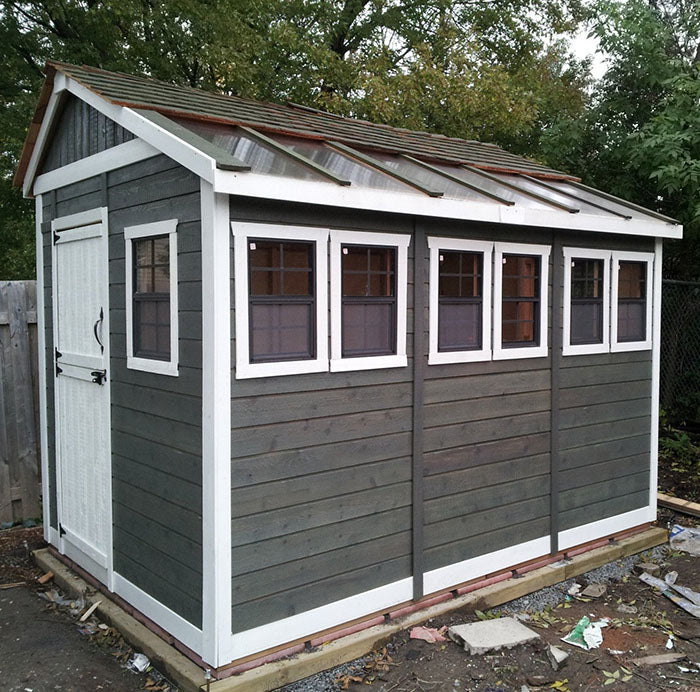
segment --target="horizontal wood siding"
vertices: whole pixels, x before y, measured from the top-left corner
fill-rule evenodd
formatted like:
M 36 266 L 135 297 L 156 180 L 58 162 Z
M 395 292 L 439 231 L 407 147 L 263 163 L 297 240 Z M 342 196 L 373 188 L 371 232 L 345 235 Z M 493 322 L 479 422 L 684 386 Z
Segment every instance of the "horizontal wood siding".
M 132 134 L 81 100 L 70 94 L 64 97 L 63 105 L 40 168 L 41 172 L 48 172 L 118 145 L 134 138 Z
M 111 341 L 111 370 L 113 475 L 114 567 L 117 572 L 196 626 L 201 626 L 202 588 L 201 423 L 202 419 L 201 360 L 201 257 L 199 179 L 162 155 L 107 174 L 109 218 L 109 258 Z M 126 357 L 124 227 L 177 217 L 180 375 L 174 377 L 126 369 Z
M 651 386 L 651 355 L 649 351 L 566 357 L 562 359 L 560 407 L 561 467 L 559 497 L 561 529 L 565 530 L 648 505 L 650 470 Z
M 547 535 L 550 529 L 550 454 L 551 356 L 541 358 L 427 366 L 425 388 L 424 477 L 424 559 L 426 572 Z M 508 242 L 523 242 L 522 237 L 504 230 L 488 236 L 483 231 L 467 235 L 474 239 L 493 239 Z M 532 233 L 526 242 L 551 244 L 552 233 Z M 454 228 L 445 224 L 430 234 L 455 236 Z M 429 269 L 426 264 L 424 289 L 427 304 Z M 426 320 L 425 343 L 429 339 Z
M 243 380 L 232 379 L 232 621 L 234 633 L 289 616 L 404 578 L 411 575 L 411 471 L 412 367 L 345 373 L 329 373 Z M 413 225 L 398 219 L 388 223 L 367 214 L 312 216 L 295 207 L 278 208 L 267 204 L 232 202 L 232 219 L 305 224 L 351 229 L 408 233 Z M 412 308 L 412 270 L 409 270 L 409 312 Z

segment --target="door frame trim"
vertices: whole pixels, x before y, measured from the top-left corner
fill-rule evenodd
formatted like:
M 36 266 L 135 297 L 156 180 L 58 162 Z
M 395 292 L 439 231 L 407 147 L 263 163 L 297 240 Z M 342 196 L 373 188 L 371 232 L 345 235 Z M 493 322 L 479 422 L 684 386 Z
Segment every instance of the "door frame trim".
M 104 283 L 105 307 L 103 326 L 106 337 L 104 341 L 104 356 L 109 375 L 103 385 L 106 389 L 108 418 L 107 447 L 106 451 L 109 477 L 107 505 L 105 509 L 108 526 L 106 552 L 107 559 L 105 584 L 110 591 L 114 591 L 112 493 L 111 408 L 110 333 L 109 264 L 109 241 L 108 208 L 103 206 L 52 219 L 51 226 L 52 237 L 55 231 L 70 233 L 72 229 L 78 229 L 79 237 L 74 238 L 76 242 L 82 238 L 80 228 L 100 223 L 101 227 L 101 253 L 100 262 L 103 267 L 102 275 Z M 57 375 L 53 367 L 54 399 L 54 419 L 57 517 L 59 527 L 58 534 L 58 550 L 63 554 L 71 547 L 80 548 L 67 542 L 59 529 L 62 522 L 63 500 L 61 482 L 61 450 L 59 418 L 61 414 L 59 401 Z M 51 268 L 52 320 L 54 348 L 57 348 L 58 329 L 56 244 L 51 242 Z

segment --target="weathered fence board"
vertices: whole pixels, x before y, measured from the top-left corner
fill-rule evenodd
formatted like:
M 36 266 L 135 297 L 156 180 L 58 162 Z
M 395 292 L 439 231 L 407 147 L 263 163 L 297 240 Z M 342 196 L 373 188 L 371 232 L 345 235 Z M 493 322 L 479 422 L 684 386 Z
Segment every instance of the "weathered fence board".
M 38 370 L 37 347 L 36 281 L 0 282 L 0 522 L 14 521 L 40 517 L 40 467 L 38 449 Z

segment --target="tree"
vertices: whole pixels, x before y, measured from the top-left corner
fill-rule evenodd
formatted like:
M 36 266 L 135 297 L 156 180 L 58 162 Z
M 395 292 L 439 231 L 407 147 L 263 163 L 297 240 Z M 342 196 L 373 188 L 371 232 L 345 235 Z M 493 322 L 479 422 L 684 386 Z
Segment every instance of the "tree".
M 335 0 L 0 0 L 0 58 L 5 68 L 0 81 L 0 278 L 25 277 L 33 275 L 31 207 L 11 185 L 11 177 L 42 81 L 42 68 L 48 58 L 152 76 L 163 80 L 243 96 L 280 102 L 291 101 L 389 124 L 502 143 L 525 154 L 539 154 L 541 131 L 563 110 L 571 119 L 579 115 L 584 105 L 585 69 L 570 64 L 565 44 L 552 39 L 573 29 L 582 14 L 579 0 Z
M 700 5 L 695 0 L 603 0 L 594 4 L 592 29 L 608 57 L 608 70 L 594 92 L 591 107 L 579 118 L 561 118 L 546 134 L 543 149 L 550 163 L 576 171 L 590 184 L 678 219 L 686 226 L 683 242 L 667 244 L 666 275 L 683 279 L 700 279 L 700 56 Z

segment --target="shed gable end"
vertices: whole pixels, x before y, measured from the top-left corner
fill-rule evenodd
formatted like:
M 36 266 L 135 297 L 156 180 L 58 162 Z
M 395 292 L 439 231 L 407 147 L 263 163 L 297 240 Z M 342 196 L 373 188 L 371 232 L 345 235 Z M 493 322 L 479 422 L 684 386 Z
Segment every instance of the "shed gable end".
M 70 94 L 65 99 L 55 124 L 53 134 L 47 147 L 40 169 L 42 174 L 119 145 L 136 137 L 132 134 L 85 102 Z

